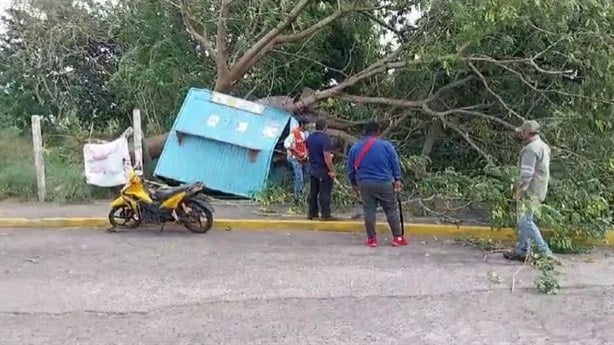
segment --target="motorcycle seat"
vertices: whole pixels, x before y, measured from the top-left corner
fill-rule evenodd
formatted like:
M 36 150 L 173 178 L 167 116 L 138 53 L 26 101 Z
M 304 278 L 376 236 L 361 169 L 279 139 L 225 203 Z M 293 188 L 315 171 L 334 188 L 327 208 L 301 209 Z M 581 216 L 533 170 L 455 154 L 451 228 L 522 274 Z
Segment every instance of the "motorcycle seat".
M 155 200 L 162 201 L 167 199 L 174 195 L 184 191 L 186 191 L 192 187 L 194 185 L 184 185 L 186 186 L 172 187 L 168 187 L 160 189 L 153 191 L 153 197 Z

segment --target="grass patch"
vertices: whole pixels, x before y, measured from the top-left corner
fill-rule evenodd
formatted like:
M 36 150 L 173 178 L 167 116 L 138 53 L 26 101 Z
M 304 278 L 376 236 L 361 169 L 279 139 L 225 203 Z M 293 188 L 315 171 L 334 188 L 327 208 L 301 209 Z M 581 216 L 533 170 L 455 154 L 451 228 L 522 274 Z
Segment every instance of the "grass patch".
M 47 190 L 47 201 L 66 203 L 75 203 L 109 197 L 113 194 L 113 190 L 94 187 L 86 184 L 82 160 L 82 152 L 74 145 L 63 145 L 51 146 L 47 143 L 45 153 L 46 178 Z M 0 199 L 15 198 L 24 201 L 37 200 L 37 187 L 31 138 L 24 135 L 17 129 L 7 129 L 0 132 Z

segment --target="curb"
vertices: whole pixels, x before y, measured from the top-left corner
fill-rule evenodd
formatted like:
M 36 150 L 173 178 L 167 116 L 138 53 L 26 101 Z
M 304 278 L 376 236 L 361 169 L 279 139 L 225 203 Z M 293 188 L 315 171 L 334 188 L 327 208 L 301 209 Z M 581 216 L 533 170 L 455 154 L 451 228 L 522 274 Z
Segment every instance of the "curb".
M 229 230 L 236 229 L 253 231 L 288 230 L 295 230 L 322 231 L 344 233 L 364 233 L 364 226 L 362 222 L 356 221 L 336 221 L 326 222 L 303 220 L 242 219 L 216 219 L 213 226 L 217 230 Z M 406 233 L 412 235 L 449 237 L 471 237 L 488 238 L 496 240 L 514 240 L 516 236 L 516 231 L 510 228 L 496 229 L 484 226 L 455 225 L 447 224 L 431 224 L 405 223 Z M 109 228 L 108 218 L 0 218 L 0 228 L 42 228 L 46 229 L 57 228 L 75 228 L 79 229 L 92 228 Z M 390 233 L 386 223 L 378 223 L 376 227 L 379 233 Z M 614 245 L 614 232 L 609 232 L 606 241 L 608 245 Z

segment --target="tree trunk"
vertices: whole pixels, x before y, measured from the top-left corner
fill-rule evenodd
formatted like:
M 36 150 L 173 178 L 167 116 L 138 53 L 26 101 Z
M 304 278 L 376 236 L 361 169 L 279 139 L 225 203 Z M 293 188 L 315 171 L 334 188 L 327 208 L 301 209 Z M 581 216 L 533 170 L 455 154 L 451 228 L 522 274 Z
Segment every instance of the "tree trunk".
M 442 130 L 440 122 L 436 120 L 434 120 L 429 127 L 425 141 L 423 145 L 422 156 L 429 156 Z
M 152 137 L 146 139 L 146 148 L 152 160 L 160 157 L 161 153 L 167 137 L 168 133 L 163 134 Z

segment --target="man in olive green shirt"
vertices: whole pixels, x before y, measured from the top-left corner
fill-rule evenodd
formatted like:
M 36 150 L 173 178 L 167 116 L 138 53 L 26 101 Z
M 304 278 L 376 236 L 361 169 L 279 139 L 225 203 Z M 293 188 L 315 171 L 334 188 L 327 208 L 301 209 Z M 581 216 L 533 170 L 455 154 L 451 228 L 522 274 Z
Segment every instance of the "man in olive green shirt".
M 540 254 L 551 257 L 552 253 L 541 233 L 534 220 L 535 215 L 546 198 L 550 176 L 550 168 L 549 170 L 551 152 L 550 148 L 540 137 L 540 125 L 535 121 L 526 121 L 517 129 L 525 145 L 521 152 L 519 164 L 520 173 L 516 186 L 516 193 L 515 197 L 518 206 L 517 213 L 517 223 L 520 241 L 517 247 L 508 253 L 504 253 L 504 258 L 512 260 L 525 260 L 531 242 L 536 246 Z

